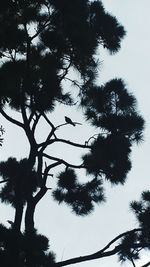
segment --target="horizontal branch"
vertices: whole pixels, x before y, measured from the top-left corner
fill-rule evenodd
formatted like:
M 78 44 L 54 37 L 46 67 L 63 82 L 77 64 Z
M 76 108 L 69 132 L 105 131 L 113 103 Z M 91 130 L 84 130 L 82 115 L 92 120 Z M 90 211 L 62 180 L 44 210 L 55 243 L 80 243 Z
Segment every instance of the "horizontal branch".
M 142 231 L 144 229 L 140 228 L 136 228 L 138 229 L 132 229 L 134 230 L 127 231 L 119 235 L 109 242 L 104 248 L 100 250 L 95 253 L 84 256 L 81 256 L 66 260 L 65 261 L 57 262 L 56 265 L 57 266 L 59 267 L 68 265 L 73 264 L 80 263 L 86 261 L 97 259 L 114 255 L 120 251 L 122 247 L 121 245 L 116 246 L 114 249 L 107 251 L 106 250 L 113 244 L 118 240 L 123 237 L 129 234 L 131 234 L 138 231 Z
M 77 147 L 82 148 L 86 148 L 90 149 L 92 147 L 84 144 L 83 146 L 83 144 L 75 143 L 71 141 L 63 139 L 57 139 L 59 138 L 55 139 L 54 138 L 54 142 L 60 142 L 64 143 Z
M 101 253 L 99 252 L 85 256 L 82 256 L 74 258 L 64 261 L 63 261 L 56 263 L 56 265 L 57 267 L 66 266 L 72 264 L 80 263 L 86 261 L 94 260 L 100 258 L 106 257 L 114 255 L 120 251 L 121 247 L 120 245 L 118 246 L 116 246 L 113 250 L 106 252 Z
M 51 160 L 58 162 L 59 164 L 63 164 L 67 167 L 74 168 L 85 168 L 82 164 L 78 165 L 74 165 L 69 163 L 62 159 L 56 157 L 50 156 L 45 153 L 44 153 L 41 155 Z
M 0 181 L 0 184 L 3 183 L 7 182 L 11 179 L 7 179 Z
M 59 125 L 58 124 L 55 128 L 55 130 L 56 130 L 63 126 L 67 126 L 71 124 L 70 123 L 64 123 Z M 81 125 L 83 124 L 78 122 L 72 121 L 72 122 L 76 125 Z M 71 126 L 72 126 L 73 125 L 71 125 Z
M 80 148 L 86 148 L 90 149 L 92 147 L 85 144 L 81 144 L 73 142 L 69 140 L 62 139 L 56 138 L 57 139 L 52 139 L 48 141 L 40 143 L 39 145 L 38 143 L 38 147 L 42 147 L 43 145 L 46 146 L 47 146 L 53 143 L 58 142 L 65 143 L 66 144 Z

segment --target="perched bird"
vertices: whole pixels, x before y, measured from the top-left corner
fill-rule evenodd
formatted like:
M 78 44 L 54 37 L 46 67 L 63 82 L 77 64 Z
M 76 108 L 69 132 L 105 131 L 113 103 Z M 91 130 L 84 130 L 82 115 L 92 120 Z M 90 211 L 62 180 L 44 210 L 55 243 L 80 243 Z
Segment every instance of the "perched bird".
M 74 126 L 76 126 L 74 122 L 72 122 L 72 120 L 68 117 L 65 116 L 65 119 L 66 123 L 70 124 Z

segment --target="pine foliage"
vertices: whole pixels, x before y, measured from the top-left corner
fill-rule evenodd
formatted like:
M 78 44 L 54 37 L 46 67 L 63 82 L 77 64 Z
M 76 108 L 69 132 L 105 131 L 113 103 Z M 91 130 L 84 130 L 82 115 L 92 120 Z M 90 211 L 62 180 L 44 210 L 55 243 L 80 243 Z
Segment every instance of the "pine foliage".
M 15 207 L 18 200 L 24 204 L 25 204 L 28 198 L 28 196 L 37 190 L 37 175 L 34 169 L 30 172 L 29 164 L 27 159 L 23 159 L 18 162 L 15 158 L 10 158 L 5 162 L 1 162 L 0 165 L 0 174 L 4 181 L 6 180 L 6 182 L 3 186 L 0 192 L 0 197 L 1 201 L 10 204 L 14 207 Z
M 78 182 L 77 183 L 77 178 L 75 173 L 73 169 L 68 169 L 63 172 L 62 171 L 58 177 L 57 189 L 53 191 L 53 196 L 55 200 L 59 202 L 59 203 L 64 202 L 70 206 L 71 206 L 73 212 L 74 212 L 78 215 L 86 215 L 93 211 L 94 206 L 94 203 L 98 203 L 104 201 L 104 196 L 103 192 L 102 181 L 98 179 L 93 179 L 90 181 L 86 183 L 82 184 Z
M 122 239 L 121 244 L 121 249 L 119 253 L 119 259 L 122 261 L 130 260 L 130 261 L 139 259 L 141 255 L 140 254 L 144 249 L 149 250 L 150 250 L 150 191 L 143 191 L 141 195 L 141 200 L 139 201 L 132 201 L 130 205 L 132 211 L 133 211 L 138 223 L 139 227 L 141 231 L 130 234 L 129 234 Z
M 96 203 L 103 203 L 105 199 L 104 193 L 105 179 L 114 184 L 124 184 L 131 167 L 130 155 L 133 143 L 143 141 L 144 120 L 138 111 L 135 97 L 127 89 L 125 83 L 122 79 L 113 79 L 104 84 L 98 84 L 98 78 L 99 63 L 102 59 L 98 59 L 100 46 L 111 54 L 118 52 L 121 46 L 121 42 L 125 35 L 125 30 L 115 17 L 106 11 L 101 1 L 97 0 L 90 1 L 86 0 L 1 0 L 0 9 L 0 113 L 5 119 L 19 127 L 25 132 L 29 145 L 29 157 L 19 160 L 10 157 L 4 162 L 0 163 L 1 188 L 0 193 L 0 198 L 2 202 L 12 205 L 15 211 L 15 219 L 10 230 L 0 224 L 0 260 L 5 267 L 11 266 L 11 259 L 18 261 L 18 267 L 46 267 L 54 265 L 54 258 L 48 250 L 48 239 L 35 231 L 34 224 L 34 215 L 36 206 L 50 188 L 54 201 L 67 204 L 75 214 L 82 216 L 87 215 L 93 211 Z M 59 104 L 82 111 L 86 121 L 93 127 L 95 135 L 89 137 L 84 144 L 76 143 L 72 139 L 67 140 L 57 134 L 66 124 L 77 127 L 82 124 L 67 117 L 71 125 L 67 122 L 56 126 L 52 121 L 51 113 L 55 112 Z M 137 250 L 133 255 L 129 245 L 135 243 L 139 238 L 141 242 L 147 242 L 147 232 L 146 224 L 149 217 L 149 209 L 147 205 L 149 198 L 149 193 L 143 193 L 141 203 L 131 203 L 141 227 L 146 229 L 141 235 L 127 236 L 122 242 L 124 249 L 120 255 L 121 259 L 137 257 Z M 83 149 L 81 164 L 75 165 L 66 161 L 63 152 L 61 157 L 54 157 L 49 147 L 57 142 L 70 146 Z M 44 119 L 49 128 L 46 139 L 40 143 L 37 137 Z M 84 182 L 80 182 L 76 169 L 83 169 L 86 173 Z M 53 176 L 57 187 L 47 188 L 47 180 Z M 21 225 L 23 213 L 25 206 L 25 233 L 21 229 Z M 14 115 L 18 112 L 21 117 L 20 121 L 14 116 L 9 115 L 12 109 Z M 0 132 L 0 146 L 3 141 L 2 137 L 4 130 L 1 125 Z M 59 166 L 63 167 L 58 175 L 54 168 Z M 76 72 L 77 80 L 71 74 Z

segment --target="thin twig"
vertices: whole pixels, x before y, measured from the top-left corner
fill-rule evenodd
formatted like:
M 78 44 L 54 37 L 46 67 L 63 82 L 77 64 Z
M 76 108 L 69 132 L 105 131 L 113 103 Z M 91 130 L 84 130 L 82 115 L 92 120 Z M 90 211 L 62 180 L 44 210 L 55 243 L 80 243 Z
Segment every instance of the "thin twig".
M 4 183 L 10 180 L 11 179 L 5 179 L 7 180 L 0 181 L 0 183 Z
M 130 260 L 133 266 L 133 267 L 137 267 L 136 266 L 132 257 L 131 256 Z

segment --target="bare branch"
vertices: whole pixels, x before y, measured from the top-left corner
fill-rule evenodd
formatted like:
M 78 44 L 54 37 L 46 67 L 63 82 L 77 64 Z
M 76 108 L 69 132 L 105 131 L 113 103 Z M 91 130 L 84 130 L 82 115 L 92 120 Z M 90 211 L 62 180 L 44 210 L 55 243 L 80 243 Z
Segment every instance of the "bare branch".
M 69 81 L 75 86 L 76 86 L 81 90 L 82 89 L 82 85 L 80 85 L 78 81 L 70 79 L 71 78 L 65 77 L 65 79 Z
M 75 143 L 69 140 L 62 139 L 56 138 L 57 139 L 52 139 L 48 141 L 38 144 L 38 147 L 42 147 L 44 145 L 48 146 L 49 145 L 56 142 L 60 142 L 70 145 L 80 148 L 86 148 L 90 149 L 92 147 L 85 144 L 83 144 Z
M 87 145 L 83 144 L 85 145 L 81 144 L 75 143 L 69 140 L 61 139 L 56 138 L 58 139 L 54 140 L 54 142 L 60 142 L 68 144 L 74 146 L 82 148 L 86 148 L 90 149 L 92 147 Z
M 69 163 L 62 159 L 56 157 L 50 156 L 45 153 L 43 153 L 43 156 L 51 160 L 56 161 L 60 164 L 64 164 L 66 167 L 75 168 L 85 168 L 83 164 L 78 165 L 74 165 Z
M 52 164 L 51 164 L 45 168 L 43 176 L 43 185 L 46 186 L 46 183 L 48 176 L 52 176 L 50 177 L 54 176 L 49 174 L 50 169 L 51 169 L 61 164 L 61 162 L 57 161 L 59 162 L 56 162 Z
M 56 130 L 61 127 L 69 124 L 70 123 L 62 123 L 64 124 L 59 124 L 61 125 L 56 126 L 55 130 Z M 83 125 L 81 123 L 72 121 L 74 124 L 79 125 Z
M 24 124 L 14 119 L 4 112 L 4 110 L 0 108 L 0 113 L 10 122 L 20 127 L 24 128 Z
M 43 111 L 42 115 L 47 122 L 51 127 L 52 129 L 50 133 L 47 138 L 46 142 L 50 139 L 53 134 L 56 139 L 56 137 L 55 132 L 56 128 L 53 124 L 48 118 L 44 112 Z
M 69 59 L 69 63 L 67 67 L 65 69 L 64 67 L 64 72 L 60 78 L 59 81 L 60 82 L 65 78 L 68 73 L 70 66 L 71 68 L 72 63 L 71 59 Z
M 39 120 L 41 116 L 41 114 L 37 115 L 38 114 L 34 114 L 36 115 L 36 118 L 33 124 L 32 128 L 33 134 L 35 131 L 35 129 Z
M 99 252 L 85 256 L 82 256 L 78 257 L 63 261 L 56 263 L 56 266 L 59 267 L 68 265 L 73 264 L 80 263 L 86 261 L 88 261 L 96 259 L 110 256 L 114 255 L 120 251 L 121 247 L 120 245 L 114 248 L 114 249 L 107 252 L 99 253 L 101 252 Z
M 35 195 L 33 199 L 35 205 L 36 204 L 43 198 L 43 197 L 46 193 L 48 189 L 44 186 L 42 187 L 41 187 L 40 191 Z
M 136 266 L 132 257 L 131 256 L 130 260 L 133 266 L 133 267 L 137 267 Z
M 10 180 L 11 179 L 6 179 L 2 181 L 0 181 L 0 185 L 2 183 L 4 183 Z
M 32 111 L 28 119 L 28 120 L 30 124 L 32 120 L 35 114 L 35 113 L 36 112 Z M 29 105 L 28 106 L 29 108 Z
M 140 267 L 148 267 L 150 265 L 150 261 L 145 264 Z
M 71 106 L 71 107 L 76 105 L 78 102 L 79 101 L 73 102 L 68 103 L 70 102 L 67 103 L 65 100 L 61 100 L 57 98 L 55 98 L 55 102 L 56 101 L 66 106 Z
M 67 124 L 69 123 L 64 123 L 62 124 L 61 124 L 55 127 L 57 128 L 54 129 L 58 130 L 57 129 L 63 126 L 69 125 Z
M 95 253 L 84 256 L 82 256 L 78 257 L 63 261 L 56 263 L 56 266 L 60 267 L 72 264 L 80 263 L 86 261 L 97 259 L 114 255 L 118 253 L 121 250 L 122 246 L 123 245 L 119 245 L 114 248 L 114 249 L 107 251 L 106 250 L 113 244 L 118 240 L 123 237 L 134 232 L 140 231 L 144 230 L 142 228 L 138 228 L 136 229 L 132 229 L 134 230 L 127 231 L 121 234 L 116 237 L 111 241 L 102 249 L 98 251 Z
M 53 129 L 55 129 L 55 126 L 53 124 L 48 118 L 44 112 L 43 111 L 42 115 L 47 122 L 51 127 Z
M 30 38 L 31 41 L 39 35 L 46 27 L 50 25 L 50 23 L 49 19 L 47 20 L 46 21 L 42 26 L 41 24 L 41 26 L 37 32 L 32 36 Z
M 8 52 L 3 53 L 5 52 L 0 51 L 0 55 L 1 59 L 3 57 L 10 59 L 12 59 L 11 55 L 10 54 L 9 52 L 8 55 L 6 53 Z

